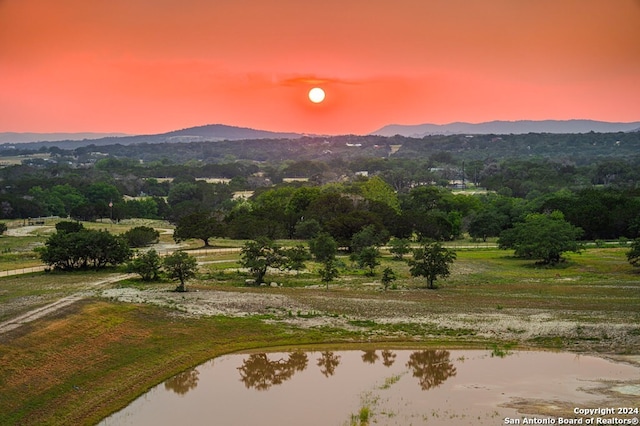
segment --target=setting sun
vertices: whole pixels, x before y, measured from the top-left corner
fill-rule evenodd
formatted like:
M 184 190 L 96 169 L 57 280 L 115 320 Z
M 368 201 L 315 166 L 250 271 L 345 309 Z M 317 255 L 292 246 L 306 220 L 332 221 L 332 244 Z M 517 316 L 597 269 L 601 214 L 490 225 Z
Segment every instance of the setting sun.
M 311 102 L 316 103 L 322 103 L 325 98 L 325 93 L 323 89 L 316 87 L 314 88 L 313 88 L 309 91 L 308 96 Z
M 402 0 L 395 2 L 302 2 L 291 0 L 202 1 L 197 0 L 150 2 L 139 0 L 85 1 L 0 0 L 0 130 L 6 132 L 111 132 L 149 134 L 217 122 L 235 126 L 323 134 L 367 134 L 390 123 L 404 124 L 562 119 L 579 118 L 629 123 L 638 120 L 640 60 L 640 0 L 611 0 L 515 2 L 511 0 L 472 0 L 461 2 Z M 308 25 L 309 16 L 322 25 Z

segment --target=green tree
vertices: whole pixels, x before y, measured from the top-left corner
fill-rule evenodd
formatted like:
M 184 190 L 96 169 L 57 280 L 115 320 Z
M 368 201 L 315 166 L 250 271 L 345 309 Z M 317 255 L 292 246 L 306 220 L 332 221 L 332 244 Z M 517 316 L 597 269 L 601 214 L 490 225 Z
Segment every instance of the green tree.
M 178 251 L 165 257 L 163 263 L 164 268 L 169 278 L 179 280 L 179 284 L 176 288 L 176 291 L 181 292 L 186 292 L 186 281 L 195 276 L 197 271 L 197 262 L 196 258 L 183 251 Z
M 434 282 L 439 278 L 447 278 L 450 274 L 450 265 L 454 262 L 457 257 L 455 251 L 445 248 L 439 243 L 435 243 L 425 242 L 422 247 L 413 250 L 413 259 L 408 261 L 411 275 L 415 277 L 422 276 L 427 279 L 428 289 L 435 289 Z
M 77 232 L 58 232 L 54 234 L 46 241 L 45 246 L 39 249 L 40 258 L 45 263 L 57 269 L 68 270 L 90 268 L 100 269 L 110 265 L 118 265 L 128 260 L 131 255 L 131 251 L 124 239 L 113 235 L 106 231 L 100 231 L 83 229 Z
M 383 285 L 384 290 L 386 291 L 392 282 L 396 280 L 396 276 L 394 271 L 390 268 L 388 267 L 383 270 L 381 281 Z
M 286 260 L 280 247 L 270 239 L 261 237 L 253 241 L 246 242 L 241 251 L 241 258 L 240 263 L 243 267 L 248 268 L 254 277 L 256 285 L 263 283 L 268 268 L 280 268 L 285 264 Z
M 408 239 L 399 238 L 395 238 L 390 241 L 389 245 L 391 246 L 390 251 L 393 255 L 393 258 L 397 260 L 403 260 L 404 255 L 409 253 L 411 251 L 410 247 L 410 243 Z
M 133 228 L 132 228 L 124 233 L 123 236 L 128 243 L 130 247 L 134 248 L 145 247 L 158 242 L 159 240 L 159 232 L 152 227 L 144 226 L 138 226 Z
M 539 259 L 544 264 L 555 264 L 559 262 L 563 253 L 569 251 L 578 252 L 582 251 L 582 246 L 577 240 L 583 233 L 582 229 L 574 226 L 565 220 L 563 214 L 559 211 L 555 211 L 549 214 L 530 214 L 526 217 L 524 222 L 518 223 L 512 228 L 502 232 L 498 241 L 499 247 L 503 249 L 514 249 L 515 256 L 531 259 Z
M 638 238 L 633 241 L 631 245 L 631 249 L 626 253 L 627 258 L 630 264 L 636 267 L 640 267 L 640 238 Z
M 318 262 L 324 262 L 330 259 L 334 259 L 337 253 L 338 246 L 336 242 L 330 234 L 323 232 L 320 233 L 314 238 L 309 242 L 310 252 Z
M 1 235 L 5 232 L 6 232 L 8 228 L 6 224 L 1 222 L 0 223 L 0 235 Z
M 397 195 L 391 186 L 387 184 L 384 180 L 377 176 L 373 176 L 361 185 L 361 189 L 364 197 L 368 200 L 381 202 L 387 205 L 397 213 L 400 213 L 400 203 Z
M 130 259 L 132 253 L 126 241 L 121 236 L 115 236 L 107 231 L 101 231 L 85 230 L 77 233 L 74 235 L 87 235 L 85 251 L 93 268 L 98 269 L 111 265 L 115 266 L 125 262 Z
M 282 251 L 286 259 L 285 264 L 286 269 L 298 271 L 305 268 L 305 264 L 304 262 L 311 259 L 311 256 L 305 246 L 300 244 L 293 247 L 284 249 Z
M 160 271 L 162 266 L 162 260 L 158 254 L 154 249 L 150 250 L 140 254 L 130 261 L 127 266 L 129 271 L 140 275 L 143 281 L 154 281 L 158 280 Z
M 321 281 L 325 283 L 327 291 L 329 288 L 329 283 L 339 276 L 338 271 L 336 267 L 336 262 L 334 258 L 329 258 L 322 261 L 322 266 L 318 271 L 321 277 Z
M 169 205 L 173 208 L 184 202 L 188 202 L 194 200 L 201 201 L 203 196 L 201 189 L 193 182 L 179 182 L 172 185 L 169 191 L 167 201 Z
M 455 224 L 450 220 L 456 217 L 439 210 L 430 210 L 425 212 L 413 211 L 410 214 L 414 228 L 420 239 L 429 239 L 441 241 L 450 240 L 455 236 L 456 231 Z
M 380 218 L 373 213 L 362 209 L 358 209 L 345 214 L 336 216 L 332 219 L 325 222 L 325 227 L 334 239 L 335 238 L 339 245 L 351 247 L 352 239 L 354 236 L 368 226 L 372 226 L 382 235 L 388 240 L 389 236 L 381 222 Z
M 63 202 L 57 197 L 48 190 L 46 190 L 39 186 L 34 186 L 29 191 L 29 196 L 37 202 L 41 207 L 46 215 L 61 216 L 66 216 Z
M 278 238 L 283 237 L 292 238 L 295 230 L 295 226 L 299 219 L 299 214 L 289 208 L 290 200 L 296 190 L 291 187 L 281 187 L 267 190 L 256 196 L 253 203 L 253 214 L 260 222 L 262 228 L 266 231 L 265 235 L 270 238 Z
M 320 232 L 322 228 L 320 224 L 317 220 L 313 219 L 299 221 L 295 226 L 294 237 L 302 239 L 309 239 L 314 237 Z
M 140 218 L 155 219 L 159 218 L 158 205 L 157 201 L 153 198 L 144 198 L 140 199 L 129 200 L 118 204 L 122 217 L 127 218 Z
M 350 247 L 352 252 L 356 253 L 360 253 L 363 249 L 371 247 L 378 247 L 389 241 L 389 234 L 385 229 L 379 230 L 373 225 L 367 225 L 352 236 Z
M 170 208 L 170 212 L 171 220 L 177 221 L 183 216 L 203 210 L 203 197 L 202 188 L 193 182 L 174 182 L 169 191 L 167 198 L 167 203 Z
M 469 224 L 469 235 L 475 239 L 479 238 L 486 242 L 487 238 L 498 236 L 502 230 L 507 219 L 492 209 L 487 209 L 474 216 Z
M 81 194 L 79 190 L 75 188 L 68 184 L 62 185 L 56 185 L 52 187 L 50 191 L 51 195 L 56 197 L 61 200 L 64 205 L 64 211 L 66 216 L 70 215 L 72 210 L 76 207 L 81 205 L 87 201 L 85 197 Z
M 88 186 L 85 191 L 85 196 L 88 204 L 92 206 L 96 214 L 100 217 L 111 217 L 111 210 L 110 203 L 116 203 L 121 200 L 122 196 L 115 186 L 104 182 L 96 182 Z
M 83 223 L 72 221 L 61 221 L 55 224 L 55 228 L 58 233 L 69 233 L 78 232 L 84 229 Z
M 379 256 L 380 258 L 380 251 L 375 247 L 372 246 L 363 248 L 356 256 L 357 264 L 362 268 L 369 268 L 367 275 L 370 276 L 374 276 L 376 266 L 380 265 Z
M 192 238 L 203 240 L 205 247 L 209 247 L 209 239 L 214 237 L 223 235 L 223 228 L 221 224 L 216 218 L 205 212 L 197 212 L 185 215 L 180 218 L 174 231 L 173 237 L 176 242 L 180 242 Z

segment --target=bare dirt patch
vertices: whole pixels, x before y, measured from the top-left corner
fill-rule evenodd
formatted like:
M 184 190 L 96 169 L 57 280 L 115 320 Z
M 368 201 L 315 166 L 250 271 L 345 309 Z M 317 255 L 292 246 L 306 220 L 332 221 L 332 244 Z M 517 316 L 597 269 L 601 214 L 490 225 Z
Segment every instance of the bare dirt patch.
M 51 233 L 55 231 L 55 227 L 51 226 L 37 225 L 30 225 L 28 226 L 23 226 L 15 228 L 10 228 L 4 233 L 8 236 L 19 237 L 23 237 L 31 235 L 38 232 Z
M 634 332 L 635 326 L 624 321 L 603 317 L 601 321 L 582 321 L 578 319 L 569 319 L 570 315 L 531 309 L 526 310 L 508 309 L 495 313 L 487 312 L 433 312 L 425 302 L 406 300 L 390 300 L 385 298 L 348 296 L 307 289 L 273 289 L 267 288 L 252 290 L 196 290 L 184 293 L 171 292 L 172 287 L 165 287 L 143 290 L 132 288 L 113 288 L 103 290 L 98 294 L 102 297 L 123 302 L 151 304 L 174 309 L 176 314 L 191 317 L 198 317 L 222 315 L 233 317 L 264 316 L 266 321 L 282 323 L 304 328 L 325 326 L 350 330 L 357 330 L 377 336 L 400 337 L 411 340 L 425 340 L 439 338 L 493 342 L 515 342 L 528 346 L 563 345 L 565 349 L 592 352 L 628 352 L 640 347 L 640 337 Z

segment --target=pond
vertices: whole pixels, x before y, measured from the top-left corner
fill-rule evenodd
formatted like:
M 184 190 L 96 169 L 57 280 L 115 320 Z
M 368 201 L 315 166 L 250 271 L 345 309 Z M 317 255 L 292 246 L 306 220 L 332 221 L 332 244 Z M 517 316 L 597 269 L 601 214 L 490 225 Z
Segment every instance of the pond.
M 372 424 L 383 425 L 449 425 L 453 424 L 498 425 L 529 418 L 558 420 L 553 409 L 565 408 L 562 415 L 585 419 L 590 415 L 573 413 L 574 408 L 596 408 L 608 401 L 615 401 L 617 389 L 635 392 L 640 381 L 640 368 L 595 357 L 566 353 L 517 351 L 513 352 L 468 350 L 372 350 L 359 351 L 334 351 L 234 354 L 220 357 L 173 377 L 137 399 L 124 409 L 103 420 L 100 425 L 164 425 L 187 424 L 244 425 L 350 425 Z M 516 408 L 527 407 L 530 414 L 517 413 Z

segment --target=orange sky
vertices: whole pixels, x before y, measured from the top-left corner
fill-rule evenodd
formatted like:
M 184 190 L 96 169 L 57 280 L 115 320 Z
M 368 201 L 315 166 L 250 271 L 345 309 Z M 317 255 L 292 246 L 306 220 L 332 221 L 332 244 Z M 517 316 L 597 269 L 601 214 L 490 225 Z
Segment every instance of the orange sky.
M 0 0 L 0 131 L 37 132 L 103 132 L 156 133 L 203 124 L 218 123 L 269 130 L 335 134 L 371 132 L 387 124 L 449 123 L 455 121 L 478 122 L 496 120 L 583 118 L 627 122 L 640 120 L 640 0 L 127 0 Z M 324 88 L 328 96 L 323 104 L 311 104 L 305 95 L 314 84 Z

